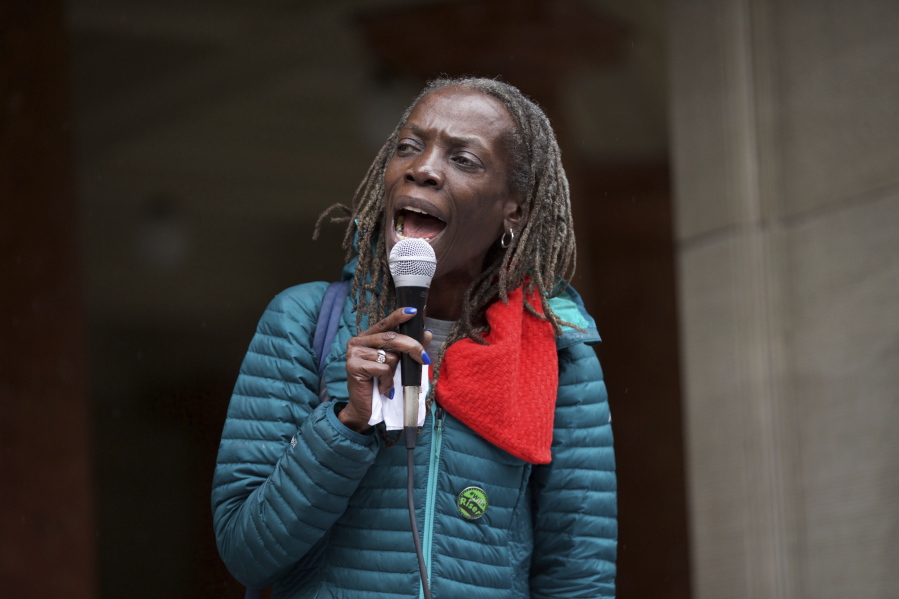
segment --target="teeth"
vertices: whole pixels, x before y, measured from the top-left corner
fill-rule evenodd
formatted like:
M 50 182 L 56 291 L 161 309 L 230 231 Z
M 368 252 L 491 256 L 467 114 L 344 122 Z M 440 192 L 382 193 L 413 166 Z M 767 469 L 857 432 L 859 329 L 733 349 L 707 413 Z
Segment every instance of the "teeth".
M 403 234 L 404 230 L 404 214 L 400 214 L 396 217 L 395 228 L 395 232 L 398 240 L 403 240 L 408 238 Z M 405 210 L 430 216 L 429 213 L 422 210 L 410 207 L 408 207 L 403 210 Z M 422 237 L 422 239 L 429 243 L 433 237 Z

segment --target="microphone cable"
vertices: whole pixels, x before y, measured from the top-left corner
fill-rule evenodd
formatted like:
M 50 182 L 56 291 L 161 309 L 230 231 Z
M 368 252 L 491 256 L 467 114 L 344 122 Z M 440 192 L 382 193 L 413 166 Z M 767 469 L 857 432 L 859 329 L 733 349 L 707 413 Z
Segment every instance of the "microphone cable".
M 407 498 L 410 521 L 417 556 L 422 587 L 425 599 L 431 599 L 431 595 L 428 580 L 427 570 L 423 555 L 422 546 L 417 524 L 414 501 L 414 449 L 416 444 L 417 428 L 406 426 L 404 430 L 405 443 L 407 450 Z

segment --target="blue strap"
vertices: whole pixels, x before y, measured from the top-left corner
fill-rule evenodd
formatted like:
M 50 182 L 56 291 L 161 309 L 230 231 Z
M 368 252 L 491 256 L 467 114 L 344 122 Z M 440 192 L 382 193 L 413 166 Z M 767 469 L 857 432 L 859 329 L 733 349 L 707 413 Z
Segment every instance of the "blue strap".
M 322 304 L 313 339 L 313 349 L 317 362 L 317 368 L 320 375 L 322 371 L 331 345 L 336 335 L 343 310 L 345 300 L 349 293 L 349 280 L 330 283 L 325 293 Z

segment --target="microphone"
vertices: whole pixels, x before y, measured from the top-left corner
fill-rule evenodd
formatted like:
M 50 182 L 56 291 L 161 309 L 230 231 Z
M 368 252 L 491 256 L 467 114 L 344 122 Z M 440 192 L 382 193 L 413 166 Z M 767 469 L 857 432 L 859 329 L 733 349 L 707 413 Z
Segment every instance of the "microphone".
M 422 343 L 424 330 L 423 317 L 429 287 L 436 269 L 436 256 L 429 243 L 419 238 L 408 238 L 400 241 L 392 248 L 388 261 L 396 292 L 396 302 L 398 307 L 413 307 L 418 310 L 413 318 L 399 326 L 399 333 L 413 338 Z M 401 354 L 401 380 L 404 390 L 404 427 L 416 429 L 418 425 L 418 399 L 421 392 L 421 364 L 406 354 Z

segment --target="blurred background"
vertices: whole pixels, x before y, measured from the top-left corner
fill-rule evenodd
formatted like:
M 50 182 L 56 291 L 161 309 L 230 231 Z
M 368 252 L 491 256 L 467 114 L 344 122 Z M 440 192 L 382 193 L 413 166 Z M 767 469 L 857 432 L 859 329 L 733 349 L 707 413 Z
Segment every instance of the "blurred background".
M 209 494 L 218 440 L 233 382 L 259 315 L 276 292 L 303 281 L 337 279 L 342 262 L 341 228 L 326 224 L 318 242 L 310 240 L 317 215 L 333 202 L 348 202 L 377 150 L 424 81 L 438 74 L 499 76 L 541 103 L 558 133 L 569 178 L 578 238 L 577 287 L 598 323 L 615 429 L 619 476 L 620 545 L 618 585 L 620 598 L 895 598 L 899 577 L 899 166 L 899 5 L 891 0 L 481 0 L 175 1 L 167 0 L 3 0 L 0 9 L 0 579 L 4 597 L 241 597 L 242 589 L 221 566 L 212 535 Z

